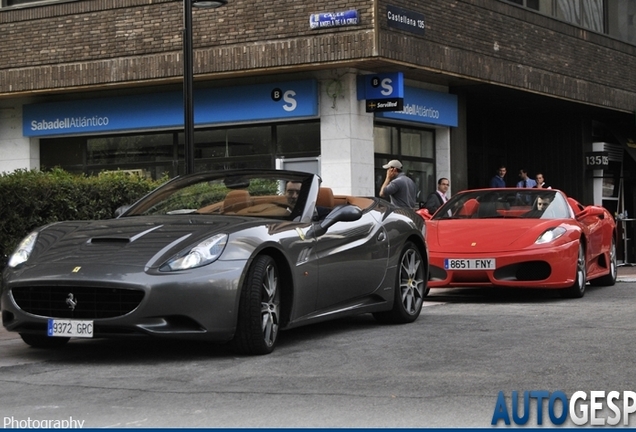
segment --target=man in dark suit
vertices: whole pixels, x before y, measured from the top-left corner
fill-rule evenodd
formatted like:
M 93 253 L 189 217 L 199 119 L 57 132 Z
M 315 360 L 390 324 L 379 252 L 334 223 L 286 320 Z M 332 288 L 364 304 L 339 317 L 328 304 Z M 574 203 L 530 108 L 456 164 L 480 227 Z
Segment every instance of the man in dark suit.
M 448 199 L 446 195 L 450 185 L 449 179 L 445 178 L 440 178 L 437 183 L 437 190 L 429 195 L 426 202 L 424 206 L 429 212 L 431 215 L 435 213 L 439 207 L 441 207 Z

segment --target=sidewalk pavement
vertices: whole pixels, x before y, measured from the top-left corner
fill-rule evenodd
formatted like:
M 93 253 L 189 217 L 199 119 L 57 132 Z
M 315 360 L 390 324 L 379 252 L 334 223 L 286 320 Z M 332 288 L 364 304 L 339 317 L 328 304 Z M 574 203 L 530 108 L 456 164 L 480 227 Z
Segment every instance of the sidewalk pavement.
M 632 264 L 623 265 L 619 264 L 618 270 L 617 281 L 620 282 L 636 282 L 636 265 Z

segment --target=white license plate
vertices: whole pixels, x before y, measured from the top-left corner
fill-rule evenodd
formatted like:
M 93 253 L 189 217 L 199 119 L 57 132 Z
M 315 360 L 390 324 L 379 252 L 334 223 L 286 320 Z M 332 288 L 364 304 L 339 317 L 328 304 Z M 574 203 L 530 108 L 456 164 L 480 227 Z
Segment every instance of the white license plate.
M 68 337 L 89 338 L 93 338 L 93 321 L 79 320 L 70 320 L 48 319 L 48 336 L 53 337 Z
M 492 258 L 484 258 L 482 259 L 444 259 L 444 268 L 447 270 L 496 270 L 496 259 Z

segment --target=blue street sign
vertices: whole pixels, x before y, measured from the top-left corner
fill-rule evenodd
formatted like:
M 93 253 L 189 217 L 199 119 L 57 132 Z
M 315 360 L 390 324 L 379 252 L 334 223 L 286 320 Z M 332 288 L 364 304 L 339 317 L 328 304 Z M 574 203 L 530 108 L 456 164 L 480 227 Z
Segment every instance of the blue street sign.
M 341 12 L 325 13 L 314 14 L 310 15 L 310 28 L 313 29 L 327 28 L 344 26 L 359 25 L 359 16 L 357 10 L 350 10 Z

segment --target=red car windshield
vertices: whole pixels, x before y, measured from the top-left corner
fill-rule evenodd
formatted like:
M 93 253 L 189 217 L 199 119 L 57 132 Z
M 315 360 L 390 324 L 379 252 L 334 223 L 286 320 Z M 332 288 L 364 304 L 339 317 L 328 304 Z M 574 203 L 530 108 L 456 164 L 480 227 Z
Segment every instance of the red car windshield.
M 569 218 L 573 215 L 563 194 L 555 190 L 527 189 L 484 189 L 462 192 L 458 193 L 436 212 L 433 218 L 434 220 L 449 219 L 491 219 L 500 218 L 555 219 Z

